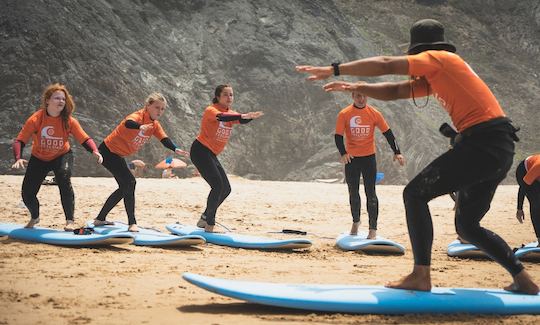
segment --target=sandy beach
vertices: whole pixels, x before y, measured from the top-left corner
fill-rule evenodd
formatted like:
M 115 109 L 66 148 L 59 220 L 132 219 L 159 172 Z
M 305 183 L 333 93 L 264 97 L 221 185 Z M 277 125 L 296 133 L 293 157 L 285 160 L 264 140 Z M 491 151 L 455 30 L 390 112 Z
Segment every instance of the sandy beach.
M 8 240 L 0 241 L 0 324 L 253 324 L 260 323 L 289 324 L 442 323 L 472 323 L 479 324 L 510 323 L 531 324 L 540 322 L 539 316 L 408 315 L 404 316 L 330 314 L 255 305 L 224 297 L 200 289 L 180 279 L 183 272 L 234 279 L 292 283 L 351 284 L 379 285 L 407 274 L 411 270 L 413 262 L 406 226 L 402 196 L 403 186 L 379 185 L 377 189 L 380 205 L 379 234 L 403 244 L 407 250 L 404 256 L 376 256 L 353 252 L 344 252 L 335 247 L 335 238 L 341 233 L 349 230 L 351 221 L 346 184 L 255 181 L 231 176 L 232 194 L 218 211 L 217 220 L 235 231 L 248 234 L 288 238 L 292 235 L 273 234 L 285 228 L 307 231 L 314 244 L 310 249 L 290 252 L 264 251 L 227 248 L 209 244 L 185 249 L 148 248 L 126 245 L 103 248 L 70 248 Z M 456 238 L 451 198 L 446 195 L 431 202 L 435 239 L 433 245 L 432 275 L 434 286 L 500 288 L 509 283 L 511 278 L 501 266 L 489 260 L 454 259 L 446 255 L 446 246 Z M 138 178 L 136 193 L 136 217 L 140 226 L 149 226 L 165 231 L 165 224 L 179 222 L 194 224 L 203 210 L 209 188 L 202 179 L 162 179 Z M 489 212 L 481 224 L 501 235 L 513 247 L 536 240 L 526 205 L 527 216 L 524 224 L 519 224 L 515 217 L 517 186 L 499 186 Z M 72 178 L 76 199 L 76 222 L 81 225 L 95 217 L 107 197 L 117 187 L 113 178 Z M 25 223 L 30 218 L 27 209 L 19 207 L 22 176 L 0 176 L 0 222 Z M 38 196 L 41 203 L 41 225 L 61 229 L 65 222 L 57 186 L 43 186 Z M 122 203 L 111 212 L 108 219 L 126 222 L 127 218 Z M 540 263 L 525 262 L 526 269 L 540 282 Z M 367 230 L 367 216 L 363 205 L 361 230 Z

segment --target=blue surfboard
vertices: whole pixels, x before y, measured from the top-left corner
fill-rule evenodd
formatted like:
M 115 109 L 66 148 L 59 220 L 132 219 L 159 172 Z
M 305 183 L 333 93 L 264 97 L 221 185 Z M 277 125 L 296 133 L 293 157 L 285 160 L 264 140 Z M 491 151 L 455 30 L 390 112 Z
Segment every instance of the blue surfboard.
M 140 246 L 172 247 L 183 247 L 204 244 L 206 240 L 202 237 L 197 235 L 188 235 L 182 236 L 167 234 L 154 229 L 139 227 L 138 226 L 139 232 L 128 232 L 128 226 L 127 224 L 115 221 L 114 225 L 94 226 L 90 221 L 88 225 L 94 228 L 95 233 L 102 234 L 127 233 L 132 235 L 134 238 L 133 244 Z
M 481 250 L 474 245 L 461 243 L 459 240 L 455 240 L 449 244 L 447 248 L 447 254 L 448 256 L 464 258 L 485 258 L 489 259 L 489 256 L 487 255 Z
M 336 285 L 285 284 L 230 280 L 208 277 L 190 273 L 183 273 L 183 279 L 201 288 L 221 295 L 259 304 L 282 307 L 327 312 L 358 313 L 367 314 L 425 314 L 429 313 L 448 314 L 468 313 L 473 314 L 540 314 L 540 295 L 522 295 L 498 289 L 457 288 L 435 288 L 430 292 L 386 288 L 382 286 Z
M 178 224 L 170 224 L 165 227 L 172 233 L 178 235 L 198 235 L 204 237 L 208 243 L 219 245 L 239 248 L 258 249 L 299 249 L 308 248 L 312 245 L 311 241 L 304 239 L 293 239 L 281 240 L 264 237 L 251 236 L 247 235 L 237 234 L 231 232 L 223 233 L 209 233 L 204 231 L 204 229 L 193 226 Z
M 8 237 L 13 239 L 64 246 L 81 246 L 85 247 L 115 245 L 132 243 L 134 239 L 130 234 L 114 234 L 102 235 L 98 234 L 80 235 L 76 235 L 72 232 L 61 231 L 54 229 L 46 228 L 42 227 L 26 228 L 22 225 L 12 224 L 0 224 L 0 232 L 7 233 Z
M 516 250 L 515 253 L 516 257 L 520 258 L 535 259 L 540 259 L 540 247 L 538 247 L 538 242 L 532 242 Z
M 367 239 L 367 234 L 363 233 L 359 233 L 358 235 L 343 234 L 339 235 L 336 241 L 336 245 L 343 250 L 350 251 L 354 251 L 358 250 L 371 253 L 401 254 L 404 254 L 405 248 L 401 245 L 391 240 L 378 236 L 374 239 Z

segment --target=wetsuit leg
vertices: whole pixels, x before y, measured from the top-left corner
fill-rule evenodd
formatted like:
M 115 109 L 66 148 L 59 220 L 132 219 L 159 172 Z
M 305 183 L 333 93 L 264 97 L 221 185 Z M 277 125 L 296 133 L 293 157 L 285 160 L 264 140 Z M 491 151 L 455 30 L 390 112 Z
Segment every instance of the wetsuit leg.
M 129 225 L 136 224 L 136 220 L 134 211 L 135 205 L 135 194 L 136 180 L 130 171 L 126 162 L 125 159 L 111 152 L 103 142 L 99 148 L 99 150 L 103 157 L 103 166 L 112 173 L 119 186 L 119 188 L 110 195 L 101 210 L 96 219 L 104 221 L 107 215 L 121 199 L 124 199 L 124 204 L 128 218 Z
M 369 155 L 371 156 L 362 157 L 362 166 L 361 171 L 364 185 L 364 189 L 366 196 L 366 202 L 369 219 L 369 229 L 377 230 L 377 226 L 378 214 L 379 210 L 378 199 L 376 193 L 375 185 L 377 168 L 376 165 L 376 159 L 375 155 Z
M 32 220 L 39 218 L 39 211 L 40 205 L 37 196 L 43 181 L 46 177 L 51 168 L 50 164 L 35 157 L 31 156 L 28 163 L 22 186 L 22 198 L 31 215 Z
M 206 217 L 206 221 L 208 225 L 215 225 L 215 215 L 220 203 L 224 200 L 226 196 L 222 198 L 222 193 L 226 193 L 225 186 L 222 175 L 218 166 L 221 166 L 214 153 L 197 140 L 195 140 L 191 146 L 190 155 L 192 161 L 205 181 L 210 185 L 211 189 L 207 199 L 207 205 L 204 214 Z M 223 168 L 220 169 L 224 172 Z
M 457 233 L 464 239 L 486 252 L 492 259 L 496 261 L 504 267 L 514 276 L 523 270 L 523 266 L 512 253 L 511 249 L 503 239 L 493 232 L 485 228 L 481 227 L 480 222 L 489 209 L 498 184 L 504 179 L 504 176 L 476 184 L 464 189 L 460 189 L 460 196 L 457 207 L 455 223 Z
M 68 151 L 67 153 L 53 160 L 53 171 L 55 175 L 55 179 L 59 188 L 61 199 L 62 206 L 65 214 L 66 220 L 74 220 L 74 208 L 75 202 L 74 193 L 71 181 L 71 174 L 73 163 L 73 156 L 72 151 Z
M 361 170 L 360 157 L 352 158 L 351 162 L 345 165 L 345 176 L 348 187 L 349 195 L 350 209 L 353 220 L 353 222 L 360 222 L 361 199 L 359 193 L 359 189 Z
M 489 207 L 492 197 L 491 192 L 504 177 L 511 166 L 514 146 L 509 134 L 505 132 L 487 132 L 480 135 L 467 137 L 431 163 L 407 185 L 404 191 L 404 198 L 408 228 L 416 265 L 430 265 L 433 234 L 432 222 L 427 202 L 436 197 L 454 191 L 459 190 L 458 208 L 456 212 L 458 226 L 458 233 L 463 233 L 465 239 L 483 249 L 492 256 L 507 256 L 499 261 L 507 270 L 515 270 L 517 260 L 508 246 L 500 237 L 489 235 L 486 229 L 479 227 L 479 222 Z M 477 208 L 469 204 L 470 200 L 464 199 L 465 194 L 461 193 L 461 189 L 471 191 L 468 195 L 477 197 L 481 202 L 476 201 Z M 488 192 L 481 195 L 477 191 Z M 480 184 L 480 189 L 473 186 Z
M 537 238 L 540 238 L 540 181 L 535 181 L 532 185 L 526 188 L 526 195 L 529 201 L 530 209 L 531 220 L 534 228 L 535 233 Z
M 222 183 L 223 184 L 221 193 L 220 194 L 220 199 L 218 203 L 218 207 L 223 203 L 226 198 L 230 195 L 231 191 L 231 187 L 228 178 L 224 169 L 219 161 L 216 156 L 217 167 L 221 177 Z
M 516 172 L 516 178 L 518 183 L 520 187 L 524 189 L 525 195 L 529 202 L 531 220 L 533 225 L 536 236 L 536 238 L 540 238 L 540 181 L 535 181 L 530 185 L 526 184 L 523 180 L 523 178 L 526 174 L 526 170 L 523 162 L 518 165 Z

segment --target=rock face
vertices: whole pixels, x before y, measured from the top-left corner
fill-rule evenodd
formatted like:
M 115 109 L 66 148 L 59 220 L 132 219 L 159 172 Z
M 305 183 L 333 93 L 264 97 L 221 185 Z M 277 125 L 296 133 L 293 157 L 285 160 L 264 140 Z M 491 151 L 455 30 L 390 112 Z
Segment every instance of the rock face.
M 70 1 L 5 0 L 0 13 L 0 100 L 4 105 L 0 129 L 1 173 L 16 173 L 9 168 L 12 162 L 11 143 L 26 119 L 37 108 L 42 89 L 51 82 L 65 83 L 74 95 L 77 106 L 75 114 L 84 128 L 99 144 L 127 114 L 141 107 L 146 96 L 153 91 L 163 92 L 169 101 L 168 109 L 161 121 L 169 136 L 183 148 L 188 149 L 198 132 L 203 109 L 210 103 L 215 85 L 226 83 L 233 85 L 236 94 L 234 110 L 241 111 L 264 110 L 264 117 L 249 124 L 236 127 L 228 147 L 220 157 L 228 172 L 253 178 L 277 180 L 307 180 L 341 177 L 342 173 L 333 139 L 335 119 L 339 110 L 352 102 L 348 94 L 328 94 L 321 90 L 322 82 L 308 83 L 293 67 L 299 64 L 327 65 L 336 61 L 344 62 L 374 55 L 395 55 L 403 52 L 399 44 L 408 43 L 410 24 L 421 18 L 436 18 L 445 24 L 448 38 L 457 46 L 458 52 L 489 85 L 508 114 L 522 130 L 516 152 L 516 162 L 538 150 L 540 112 L 536 107 L 540 99 L 539 67 L 540 41 L 540 4 L 536 1 L 426 1 L 250 1 L 246 0 L 218 1 L 130 0 Z M 438 125 L 450 119 L 432 97 L 424 108 L 416 108 L 410 100 L 387 102 L 370 100 L 386 117 L 409 163 L 403 169 L 393 163 L 391 150 L 381 134 L 377 135 L 378 170 L 385 172 L 387 184 L 404 183 L 447 147 L 447 141 L 438 134 Z M 72 142 L 76 158 L 74 176 L 109 175 L 79 144 Z M 154 165 L 170 153 L 156 141 L 152 141 L 133 157 Z M 398 80 L 404 78 L 382 77 L 374 80 Z M 424 105 L 426 99 L 419 99 L 419 106 Z M 27 146 L 25 157 L 31 152 Z

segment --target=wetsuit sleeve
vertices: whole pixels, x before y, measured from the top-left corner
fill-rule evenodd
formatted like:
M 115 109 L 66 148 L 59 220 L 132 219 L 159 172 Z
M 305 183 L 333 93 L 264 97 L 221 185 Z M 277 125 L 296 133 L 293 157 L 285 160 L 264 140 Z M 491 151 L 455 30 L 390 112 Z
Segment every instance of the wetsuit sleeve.
M 393 151 L 395 155 L 401 154 L 401 153 L 395 138 L 391 129 L 388 129 L 387 131 L 383 133 L 386 139 Z
M 88 138 L 85 142 L 82 143 L 83 146 L 87 151 L 92 153 L 98 151 L 97 147 L 95 143 L 92 138 Z
M 177 148 L 177 146 L 173 143 L 171 139 L 167 137 L 161 139 L 161 144 L 162 142 L 163 146 L 173 151 L 175 151 Z
M 23 150 L 25 145 L 25 143 L 19 140 L 14 140 L 12 147 L 15 160 L 16 161 L 20 159 L 21 159 Z
M 517 201 L 517 209 L 519 210 L 523 210 L 523 206 L 525 194 L 525 189 L 521 186 L 519 186 Z
M 132 120 L 129 120 L 129 119 L 125 121 L 124 126 L 129 129 L 139 129 L 141 125 L 141 124 L 138 123 Z
M 242 120 L 241 115 L 240 113 L 232 113 L 227 112 L 223 113 L 219 113 L 216 117 L 217 120 L 220 121 L 226 122 L 233 121 L 238 121 Z
M 341 156 L 342 156 L 347 153 L 346 150 L 344 143 L 344 139 L 343 135 L 335 134 L 335 143 L 338 150 Z

